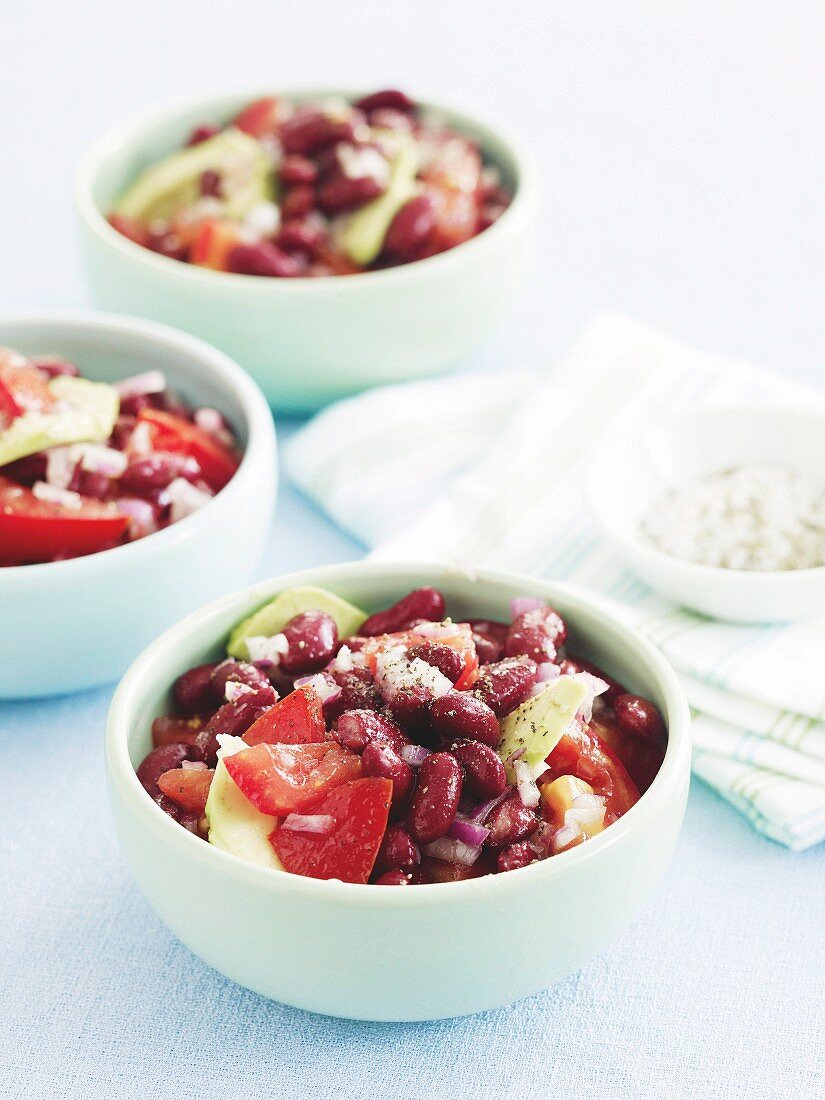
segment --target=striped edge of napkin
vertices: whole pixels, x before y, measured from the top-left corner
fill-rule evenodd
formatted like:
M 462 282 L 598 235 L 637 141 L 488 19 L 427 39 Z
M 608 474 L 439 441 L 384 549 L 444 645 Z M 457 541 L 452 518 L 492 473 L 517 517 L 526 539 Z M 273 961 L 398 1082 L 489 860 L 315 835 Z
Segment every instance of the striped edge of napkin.
M 744 814 L 760 832 L 798 851 L 825 838 L 825 724 L 825 693 L 820 669 L 825 650 L 825 621 L 751 627 L 714 621 L 660 600 L 618 559 L 594 528 L 584 510 L 584 479 L 597 441 L 611 431 L 690 404 L 708 407 L 738 401 L 790 406 L 824 401 L 820 394 L 740 360 L 712 356 L 682 345 L 616 313 L 597 317 L 558 368 L 540 375 L 473 375 L 379 389 L 329 408 L 298 433 L 286 450 L 286 466 L 293 479 L 328 515 L 384 558 L 454 559 L 574 582 L 609 601 L 620 616 L 643 631 L 659 647 L 681 675 L 695 714 L 694 772 Z

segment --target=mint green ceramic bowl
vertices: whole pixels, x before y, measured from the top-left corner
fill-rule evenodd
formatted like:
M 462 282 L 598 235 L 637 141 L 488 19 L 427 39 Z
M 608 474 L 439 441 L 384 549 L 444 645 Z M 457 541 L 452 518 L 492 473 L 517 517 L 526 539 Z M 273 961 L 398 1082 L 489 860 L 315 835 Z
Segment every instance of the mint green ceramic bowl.
M 366 562 L 313 569 L 268 581 L 211 604 L 166 632 L 139 657 L 119 685 L 110 709 L 106 738 L 106 767 L 115 828 L 128 864 L 155 912 L 192 951 L 227 977 L 265 996 L 302 1008 L 336 1016 L 380 1021 L 434 1019 L 489 1009 L 535 993 L 583 965 L 620 933 L 651 894 L 672 855 L 682 821 L 689 782 L 689 710 L 677 677 L 658 651 L 637 632 L 619 623 L 589 595 L 562 585 L 490 570 L 464 571 L 439 565 Z M 169 688 L 175 678 L 192 665 L 217 658 L 233 625 L 278 591 L 295 584 L 322 584 L 369 611 L 385 606 L 413 587 L 431 583 L 442 589 L 454 614 L 504 618 L 510 597 L 527 593 L 545 597 L 565 615 L 576 648 L 655 701 L 667 721 L 669 742 L 664 763 L 652 786 L 626 816 L 584 845 L 521 870 L 462 882 L 394 889 L 304 878 L 248 864 L 188 833 L 160 810 L 139 785 L 134 769 L 151 746 L 150 724 L 170 706 Z
M 28 354 L 57 353 L 77 362 L 85 376 L 97 381 L 111 381 L 154 368 L 164 371 L 171 386 L 192 403 L 215 406 L 229 418 L 245 451 L 241 465 L 228 485 L 201 509 L 168 528 L 129 544 L 67 561 L 0 568 L 0 698 L 36 697 L 78 690 L 116 679 L 147 643 L 184 614 L 251 577 L 262 551 L 275 502 L 277 466 L 274 426 L 265 399 L 246 374 L 223 354 L 190 336 L 150 322 L 102 314 L 62 313 L 0 319 L 0 343 Z
M 75 199 L 81 225 L 84 262 L 96 303 L 106 308 L 164 321 L 204 338 L 244 365 L 278 410 L 307 410 L 369 386 L 433 374 L 457 364 L 496 328 L 520 289 L 528 269 L 535 210 L 535 174 L 529 155 L 513 140 L 471 118 L 430 104 L 446 121 L 477 138 L 515 193 L 511 206 L 491 228 L 447 253 L 404 266 L 355 276 L 312 279 L 269 279 L 216 272 L 168 259 L 132 243 L 109 226 L 105 216 L 117 197 L 143 167 L 181 146 L 194 127 L 204 121 L 231 119 L 244 104 L 272 91 L 259 89 L 153 110 L 111 132 L 86 155 L 78 172 Z M 295 92 L 295 99 L 324 98 L 335 92 Z

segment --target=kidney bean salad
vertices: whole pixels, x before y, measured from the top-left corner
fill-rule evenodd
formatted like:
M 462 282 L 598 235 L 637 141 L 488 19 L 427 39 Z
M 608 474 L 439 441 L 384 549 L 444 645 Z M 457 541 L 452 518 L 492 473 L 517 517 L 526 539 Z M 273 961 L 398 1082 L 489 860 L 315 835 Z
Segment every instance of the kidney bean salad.
M 129 239 L 164 256 L 214 270 L 257 276 L 283 277 L 345 275 L 406 264 L 450 249 L 481 233 L 499 217 L 512 200 L 494 165 L 485 164 L 478 143 L 427 114 L 401 90 L 383 90 L 350 103 L 340 98 L 298 104 L 284 98 L 266 97 L 249 104 L 226 126 L 207 121 L 192 132 L 185 148 L 146 168 L 115 204 L 109 218 L 111 225 Z
M 199 665 L 179 675 L 172 689 L 175 712 L 153 720 L 153 747 L 136 771 L 147 794 L 180 825 L 217 847 L 255 864 L 313 878 L 397 886 L 449 882 L 518 869 L 581 845 L 623 816 L 651 784 L 662 762 L 667 740 L 663 720 L 651 701 L 630 693 L 601 669 L 567 651 L 565 620 L 542 600 L 526 597 L 511 601 L 511 622 L 449 619 L 443 595 L 432 586 L 414 590 L 391 607 L 370 616 L 328 590 L 289 588 L 234 628 L 225 660 Z
M 0 566 L 50 562 L 91 554 L 133 541 L 173 524 L 205 504 L 230 481 L 240 463 L 234 437 L 222 414 L 211 408 L 191 408 L 168 389 L 161 371 L 149 371 L 109 384 L 85 380 L 75 364 L 55 355 L 27 356 L 11 349 L 0 348 Z

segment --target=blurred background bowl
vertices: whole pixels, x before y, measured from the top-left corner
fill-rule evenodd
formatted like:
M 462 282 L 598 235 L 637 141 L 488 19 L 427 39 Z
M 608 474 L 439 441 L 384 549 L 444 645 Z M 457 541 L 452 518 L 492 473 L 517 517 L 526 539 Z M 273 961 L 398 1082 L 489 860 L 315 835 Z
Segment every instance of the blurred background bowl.
M 211 342 L 246 368 L 278 411 L 305 411 L 370 386 L 434 374 L 458 364 L 493 332 L 520 291 L 528 272 L 535 223 L 536 179 L 529 154 L 511 138 L 477 120 L 435 104 L 421 103 L 451 126 L 479 141 L 486 160 L 500 168 L 504 184 L 513 190 L 513 202 L 496 222 L 476 237 L 444 253 L 402 266 L 351 276 L 286 279 L 247 276 L 214 271 L 167 258 L 135 244 L 110 227 L 105 217 L 118 197 L 143 168 L 183 146 L 194 127 L 206 121 L 227 122 L 246 104 L 273 90 L 254 90 L 155 109 L 109 133 L 87 153 L 78 172 L 75 199 L 81 225 L 84 263 L 95 300 L 102 307 L 170 323 Z M 343 94 L 353 100 L 358 94 L 327 91 L 282 93 L 299 101 Z
M 83 375 L 95 381 L 111 381 L 152 369 L 163 370 L 169 383 L 188 403 L 216 407 L 230 422 L 244 452 L 240 467 L 227 486 L 202 508 L 165 529 L 126 545 L 65 561 L 0 568 L 0 698 L 36 697 L 78 690 L 115 679 L 143 647 L 163 629 L 204 602 L 249 580 L 262 552 L 275 503 L 277 464 L 274 425 L 262 394 L 244 372 L 226 356 L 197 339 L 163 326 L 129 318 L 77 313 L 36 315 L 0 320 L 0 343 L 28 354 L 57 354 L 77 363 Z

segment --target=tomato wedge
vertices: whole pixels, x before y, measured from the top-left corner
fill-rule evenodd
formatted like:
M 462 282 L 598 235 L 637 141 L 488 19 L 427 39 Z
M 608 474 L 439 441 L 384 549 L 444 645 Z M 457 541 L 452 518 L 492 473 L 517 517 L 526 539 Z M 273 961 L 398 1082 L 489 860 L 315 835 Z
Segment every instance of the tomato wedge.
M 116 505 L 85 498 L 77 508 L 39 499 L 32 491 L 0 476 L 0 558 L 23 563 L 44 562 L 55 558 L 90 554 L 116 545 L 125 533 L 129 517 L 118 511 Z
M 420 632 L 414 627 L 409 630 L 366 638 L 361 650 L 369 667 L 374 673 L 378 654 L 394 646 L 402 645 L 408 647 L 427 642 L 432 642 L 450 647 L 458 651 L 464 659 L 464 668 L 455 685 L 456 690 L 468 689 L 478 678 L 479 663 L 471 627 L 468 623 L 439 624 L 440 630 L 432 632 Z
M 234 126 L 254 137 L 259 138 L 267 133 L 276 133 L 280 114 L 278 101 L 273 97 L 264 97 L 255 101 L 241 111 L 234 121 Z
M 314 807 L 313 813 L 332 817 L 334 823 L 330 832 L 324 835 L 302 833 L 276 827 L 269 839 L 284 868 L 291 873 L 319 879 L 339 879 L 346 882 L 363 884 L 368 882 L 386 828 L 392 795 L 392 782 L 382 778 L 364 778 L 340 786 Z
M 158 779 L 158 786 L 161 792 L 185 809 L 200 814 L 204 813 L 211 783 L 215 773 L 210 769 L 187 769 L 179 768 L 165 772 Z
M 241 241 L 237 223 L 224 219 L 207 219 L 200 223 L 191 242 L 190 262 L 213 270 L 228 271 L 228 257 L 232 248 Z
M 205 481 L 216 493 L 227 484 L 239 467 L 239 458 L 234 452 L 219 443 L 205 431 L 176 415 L 152 408 L 140 409 L 138 418 L 149 425 L 155 450 L 189 455 L 198 461 Z
M 604 715 L 594 716 L 590 723 L 591 730 L 620 758 L 633 781 L 642 794 L 647 790 L 661 767 L 666 749 L 666 743 L 656 744 L 638 737 L 634 738 L 623 733 L 615 723 L 607 721 Z
M 640 796 L 639 790 L 619 757 L 593 729 L 573 726 L 560 740 L 547 759 L 550 778 L 555 779 L 562 775 L 574 775 L 588 783 L 596 794 L 605 797 L 606 819 L 608 823 L 620 817 L 637 802 Z
M 13 420 L 28 411 L 47 412 L 54 407 L 56 400 L 41 372 L 19 353 L 0 347 L 0 430 L 6 428 Z
M 312 808 L 334 788 L 360 776 L 362 768 L 360 758 L 334 741 L 321 744 L 301 744 L 295 745 L 262 743 L 224 758 L 227 771 L 248 800 L 263 813 L 278 816 L 294 812 L 303 812 Z
M 306 744 L 323 742 L 327 737 L 322 702 L 318 693 L 306 685 L 292 692 L 256 720 L 243 736 L 250 747 L 261 743 Z

